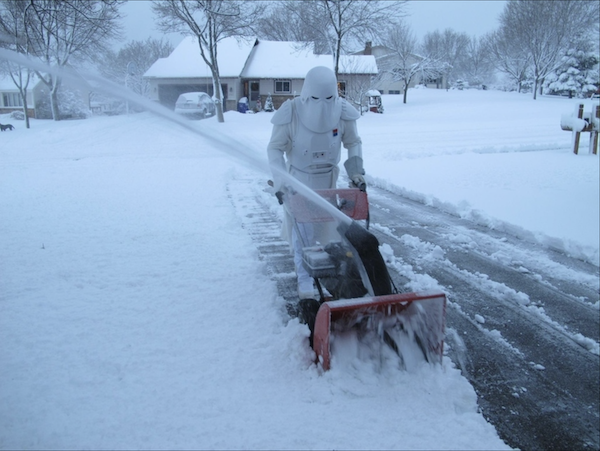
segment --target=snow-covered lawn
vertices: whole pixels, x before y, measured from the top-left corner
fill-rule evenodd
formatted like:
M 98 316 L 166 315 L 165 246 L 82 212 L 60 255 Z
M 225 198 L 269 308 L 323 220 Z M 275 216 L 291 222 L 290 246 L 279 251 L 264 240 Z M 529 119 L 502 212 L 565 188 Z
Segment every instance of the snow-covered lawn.
M 228 113 L 222 125 L 213 118 L 191 124 L 199 134 L 150 113 L 65 122 L 33 121 L 31 130 L 4 115 L 0 122 L 14 124 L 16 131 L 0 133 L 0 449 L 142 448 L 147 449 L 499 449 L 507 447 L 478 411 L 475 391 L 446 357 L 442 367 L 425 366 L 410 374 L 366 365 L 337 367 L 324 374 L 313 364 L 305 326 L 287 318 L 284 306 L 228 196 L 227 182 L 237 177 L 265 180 L 270 176 L 231 156 L 241 152 L 251 160 L 265 162 L 271 115 Z M 400 96 L 383 96 L 385 115 L 368 114 L 359 120 L 368 181 L 473 220 L 560 249 L 598 265 L 599 215 L 599 157 L 587 153 L 587 133 L 579 156 L 572 155 L 570 134 L 560 129 L 560 115 L 571 112 L 579 101 L 488 91 L 454 91 L 412 90 L 404 106 Z M 218 133 L 237 148 L 226 151 L 202 135 L 203 129 Z

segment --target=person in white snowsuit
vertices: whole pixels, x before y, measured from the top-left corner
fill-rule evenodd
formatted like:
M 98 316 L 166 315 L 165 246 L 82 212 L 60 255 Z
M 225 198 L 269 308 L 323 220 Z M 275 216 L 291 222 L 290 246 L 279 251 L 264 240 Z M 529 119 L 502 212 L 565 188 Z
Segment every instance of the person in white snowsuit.
M 284 191 L 285 181 L 278 175 L 278 170 L 286 172 L 312 189 L 328 189 L 335 188 L 339 173 L 338 164 L 341 158 L 341 144 L 347 149 L 348 158 L 343 165 L 353 185 L 366 190 L 362 156 L 362 143 L 358 134 L 356 121 L 360 116 L 359 112 L 349 103 L 338 95 L 337 81 L 334 72 L 326 67 L 319 66 L 312 69 L 307 74 L 300 96 L 285 102 L 276 112 L 271 121 L 273 125 L 272 135 L 267 150 L 269 163 L 274 169 L 273 174 L 275 191 L 279 193 Z M 314 240 L 311 224 L 300 224 L 298 230 L 303 236 L 300 240 L 296 228 L 291 226 L 291 219 L 286 215 L 282 235 L 291 241 L 298 280 L 298 292 L 301 299 L 314 298 L 314 288 L 312 279 L 302 265 L 302 240 L 305 244 Z

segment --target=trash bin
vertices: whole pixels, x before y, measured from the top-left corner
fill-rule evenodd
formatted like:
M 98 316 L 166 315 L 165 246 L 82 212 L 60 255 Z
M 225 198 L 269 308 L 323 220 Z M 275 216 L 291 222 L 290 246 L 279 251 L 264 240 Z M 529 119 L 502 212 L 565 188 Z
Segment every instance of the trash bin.
M 248 98 L 246 97 L 242 97 L 238 102 L 238 112 L 242 113 L 246 113 L 248 110 Z

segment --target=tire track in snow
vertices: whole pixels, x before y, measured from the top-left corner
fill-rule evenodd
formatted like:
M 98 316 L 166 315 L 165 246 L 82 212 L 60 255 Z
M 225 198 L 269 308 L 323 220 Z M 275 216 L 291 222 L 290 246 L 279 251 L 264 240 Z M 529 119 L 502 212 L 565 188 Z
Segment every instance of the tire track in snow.
M 447 326 L 455 330 L 467 345 L 470 365 L 465 373 L 478 392 L 482 408 L 503 438 L 512 446 L 525 449 L 548 448 L 582 449 L 598 448 L 598 398 L 599 382 L 597 268 L 502 233 L 482 228 L 432 208 L 390 193 L 370 188 L 371 219 L 379 239 L 391 246 L 392 266 L 411 279 L 408 290 L 418 289 L 425 274 L 439 285 L 448 295 Z M 518 253 L 520 260 L 512 268 L 506 258 L 497 258 L 498 251 L 507 256 Z M 562 283 L 561 273 L 579 281 Z M 484 246 L 479 245 L 480 238 L 486 236 Z M 463 240 L 451 239 L 463 235 Z

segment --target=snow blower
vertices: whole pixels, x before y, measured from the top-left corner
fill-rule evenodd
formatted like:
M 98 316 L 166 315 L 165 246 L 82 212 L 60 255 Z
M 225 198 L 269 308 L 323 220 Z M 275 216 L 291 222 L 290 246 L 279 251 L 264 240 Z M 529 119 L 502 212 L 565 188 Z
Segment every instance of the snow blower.
M 444 336 L 446 296 L 442 292 L 399 293 L 390 277 L 384 260 L 379 251 L 379 241 L 369 230 L 369 209 L 367 193 L 356 188 L 317 190 L 317 199 L 311 200 L 297 192 L 289 190 L 283 197 L 285 206 L 293 221 L 293 226 L 302 241 L 302 264 L 313 279 L 319 294 L 319 299 L 301 299 L 298 305 L 300 319 L 308 325 L 311 331 L 311 344 L 323 369 L 330 370 L 332 334 L 339 334 L 352 329 L 358 329 L 361 337 L 374 335 L 398 356 L 400 365 L 404 366 L 404 355 L 407 343 L 411 343 L 428 363 L 441 362 Z

